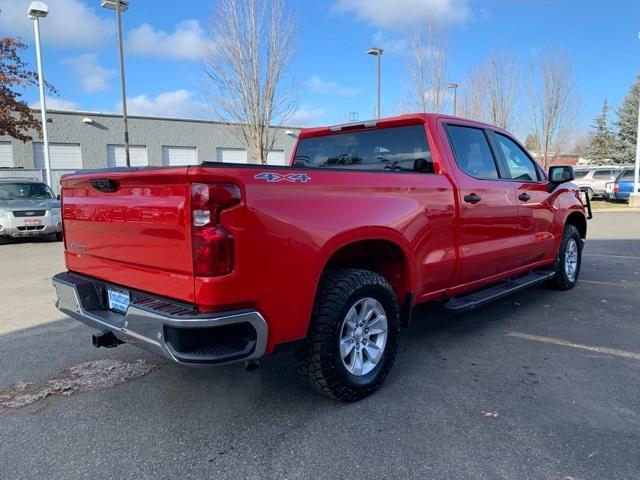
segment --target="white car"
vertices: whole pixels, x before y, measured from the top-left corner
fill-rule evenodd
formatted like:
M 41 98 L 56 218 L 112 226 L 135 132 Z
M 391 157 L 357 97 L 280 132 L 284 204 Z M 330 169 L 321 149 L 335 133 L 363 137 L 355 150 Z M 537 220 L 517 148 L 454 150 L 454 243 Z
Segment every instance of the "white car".
M 28 237 L 49 235 L 55 237 L 58 241 L 62 240 L 62 222 L 60 201 L 49 187 L 38 179 L 20 178 L 0 178 L 0 241 L 15 237 Z

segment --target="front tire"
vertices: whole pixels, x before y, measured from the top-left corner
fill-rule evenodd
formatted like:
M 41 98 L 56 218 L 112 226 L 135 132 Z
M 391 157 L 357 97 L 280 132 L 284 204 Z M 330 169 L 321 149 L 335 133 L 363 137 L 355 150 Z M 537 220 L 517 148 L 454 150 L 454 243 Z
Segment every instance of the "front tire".
M 576 226 L 570 224 L 565 226 L 563 236 L 557 256 L 552 268 L 555 273 L 554 277 L 550 282 L 550 286 L 558 290 L 567 290 L 572 288 L 576 285 L 580 271 L 583 241 Z
M 320 283 L 314 306 L 309 333 L 303 345 L 296 353 L 300 371 L 310 385 L 323 395 L 344 402 L 357 401 L 373 393 L 380 388 L 393 365 L 397 351 L 400 325 L 400 312 L 395 293 L 383 277 L 374 272 L 356 269 L 338 269 L 325 274 Z

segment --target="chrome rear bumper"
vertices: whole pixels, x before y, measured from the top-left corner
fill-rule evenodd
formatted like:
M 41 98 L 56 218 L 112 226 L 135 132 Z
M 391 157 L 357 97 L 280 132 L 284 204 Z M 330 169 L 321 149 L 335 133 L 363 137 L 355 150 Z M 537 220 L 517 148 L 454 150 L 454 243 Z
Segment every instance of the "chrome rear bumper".
M 133 344 L 177 363 L 186 364 L 220 364 L 255 359 L 263 356 L 266 348 L 268 329 L 266 322 L 259 312 L 252 310 L 243 310 L 213 314 L 200 314 L 160 299 L 142 294 L 134 295 L 125 315 L 108 310 L 105 306 L 105 291 L 110 285 L 98 280 L 65 271 L 53 277 L 53 283 L 57 293 L 56 307 L 68 316 L 96 329 L 109 331 L 122 341 Z

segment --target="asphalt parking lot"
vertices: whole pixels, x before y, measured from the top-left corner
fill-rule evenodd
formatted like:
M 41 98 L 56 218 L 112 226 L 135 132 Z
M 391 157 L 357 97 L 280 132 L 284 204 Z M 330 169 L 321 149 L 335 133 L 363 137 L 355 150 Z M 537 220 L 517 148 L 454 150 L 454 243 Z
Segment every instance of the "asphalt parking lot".
M 438 305 L 418 309 L 413 326 L 402 335 L 400 356 L 383 390 L 356 404 L 344 405 L 320 397 L 307 388 L 296 372 L 292 353 L 286 353 L 266 359 L 259 370 L 248 374 L 241 365 L 207 369 L 189 369 L 161 363 L 149 374 L 96 392 L 65 396 L 52 396 L 19 409 L 0 409 L 0 479 L 236 478 L 283 478 L 582 479 L 638 479 L 640 462 L 640 213 L 606 212 L 592 220 L 579 285 L 570 292 L 557 292 L 538 287 L 462 316 L 447 316 Z M 63 269 L 61 243 L 26 242 L 0 246 L 0 391 L 19 382 L 44 382 L 61 370 L 89 361 L 108 358 L 155 361 L 152 357 L 126 345 L 110 350 L 92 348 L 89 329 L 66 318 L 54 308 L 50 277 Z

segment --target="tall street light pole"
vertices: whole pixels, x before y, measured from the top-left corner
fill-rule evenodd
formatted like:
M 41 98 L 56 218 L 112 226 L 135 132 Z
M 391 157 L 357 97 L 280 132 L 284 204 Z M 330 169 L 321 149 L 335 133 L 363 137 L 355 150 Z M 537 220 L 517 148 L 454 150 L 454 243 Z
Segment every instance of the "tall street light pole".
M 453 89 L 453 115 L 456 116 L 457 114 L 457 92 L 458 84 L 456 83 L 450 83 L 446 86 L 450 89 Z
M 634 181 L 634 187 L 629 199 L 629 206 L 640 206 L 640 195 L 639 191 L 640 183 L 640 120 L 640 101 L 638 104 L 638 122 L 637 129 L 636 152 L 635 164 Z
M 39 19 L 48 16 L 48 9 L 47 5 L 39 1 L 33 1 L 28 8 L 28 18 L 34 21 L 34 26 L 36 53 L 37 67 L 39 84 L 40 104 L 42 127 L 43 146 L 46 178 L 47 185 L 52 186 L 52 177 L 49 150 L 48 131 L 46 110 L 45 87 L 45 82 L 43 73 L 40 36 Z
M 636 152 L 635 164 L 634 179 L 633 190 L 630 195 L 629 200 L 629 206 L 640 206 L 640 195 L 639 191 L 640 185 L 640 122 L 640 100 L 638 106 L 638 124 L 637 129 Z M 637 37 L 640 38 L 640 32 Z
M 120 69 L 123 113 L 124 133 L 124 141 L 126 166 L 130 168 L 129 134 L 128 125 L 127 103 L 124 58 L 124 53 L 122 29 L 122 12 L 127 10 L 129 6 L 129 0 L 102 0 L 102 7 L 114 10 L 116 10 L 118 34 L 118 43 L 120 62 Z
M 382 48 L 371 48 L 366 51 L 367 54 L 372 55 L 377 57 L 377 90 L 376 113 L 376 118 L 381 118 L 381 57 L 384 52 Z

